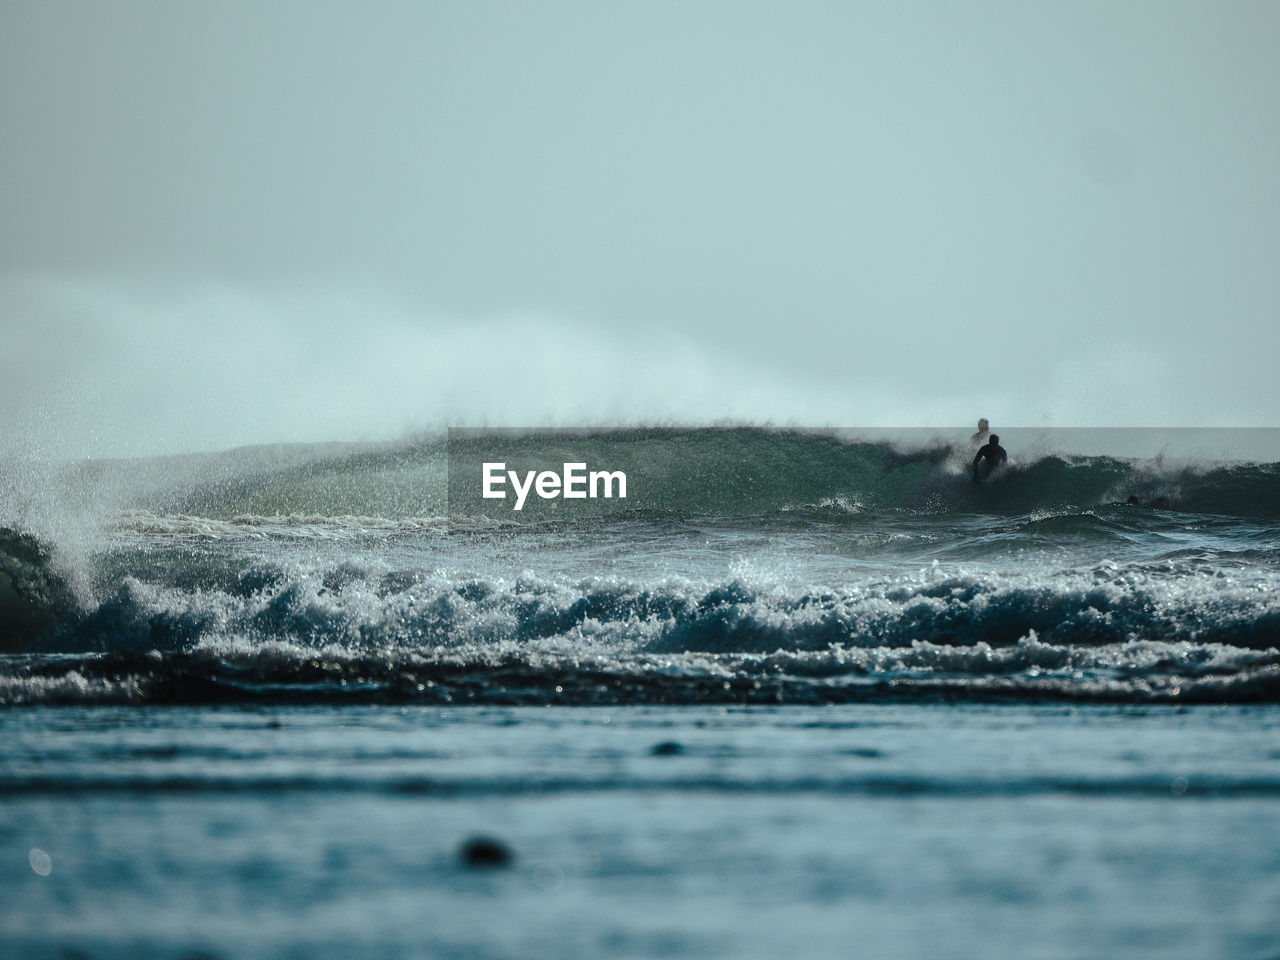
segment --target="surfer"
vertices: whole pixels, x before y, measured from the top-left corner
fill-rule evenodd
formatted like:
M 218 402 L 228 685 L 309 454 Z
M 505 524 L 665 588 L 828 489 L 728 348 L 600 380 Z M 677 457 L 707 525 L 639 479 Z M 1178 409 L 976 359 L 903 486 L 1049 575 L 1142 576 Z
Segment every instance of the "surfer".
M 985 477 L 991 477 L 995 471 L 1006 463 L 1008 458 L 1005 449 L 999 445 L 999 435 L 991 434 L 987 443 L 977 451 L 973 460 L 973 483 L 979 482 L 979 471 L 981 462 L 985 460 L 986 464 Z
M 978 422 L 978 429 L 971 437 L 971 443 L 976 445 L 982 444 L 988 439 L 989 429 L 989 421 L 985 418 L 980 418 Z

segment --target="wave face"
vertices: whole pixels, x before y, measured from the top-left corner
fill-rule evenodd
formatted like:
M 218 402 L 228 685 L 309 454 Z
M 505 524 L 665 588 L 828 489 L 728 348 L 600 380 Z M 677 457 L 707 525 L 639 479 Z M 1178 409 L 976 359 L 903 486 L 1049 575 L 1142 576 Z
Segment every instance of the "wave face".
M 0 526 L 0 653 L 17 645 L 22 638 L 37 637 L 50 631 L 61 621 L 73 616 L 76 604 L 63 578 L 53 569 L 52 556 L 48 548 L 33 536 Z
M 912 698 L 1057 700 L 1132 703 L 1280 702 L 1280 539 L 1276 465 L 1229 462 L 1182 464 L 1056 454 L 1018 463 L 994 486 L 974 486 L 967 475 L 968 445 L 925 443 L 909 449 L 826 434 L 749 429 L 661 430 L 568 434 L 505 433 L 385 445 L 260 449 L 192 457 L 47 467 L 0 531 L 0 704 L 346 702 L 539 704 L 837 702 Z M 572 513 L 552 500 L 519 519 L 454 495 L 457 471 L 492 455 L 513 461 L 590 460 L 631 471 L 634 495 Z
M 976 447 L 937 439 L 904 450 L 889 442 L 865 442 L 834 433 L 729 428 L 693 430 L 622 430 L 583 434 L 455 431 L 449 441 L 449 514 L 516 518 L 508 504 L 480 498 L 482 460 L 500 460 L 523 470 L 575 460 L 627 472 L 632 488 L 627 502 L 594 500 L 574 504 L 575 517 L 596 511 L 667 516 L 751 516 L 836 507 L 846 513 L 897 509 L 931 513 L 972 512 L 1014 514 L 1067 506 L 1085 507 L 1132 500 L 1134 505 L 1253 518 L 1280 519 L 1280 464 L 1228 463 L 1169 464 L 1101 456 L 1046 455 L 1014 460 L 996 485 L 974 487 L 968 467 Z M 544 504 L 533 496 L 526 502 L 524 518 L 552 516 L 562 501 Z
M 36 508 L 64 513 L 146 511 L 162 516 L 190 516 L 225 522 L 241 516 L 365 517 L 387 521 L 440 517 L 488 517 L 514 521 L 601 516 L 742 517 L 820 510 L 826 520 L 871 511 L 903 510 L 933 514 L 971 512 L 1011 515 L 1071 507 L 1086 508 L 1131 500 L 1138 506 L 1255 519 L 1280 519 L 1280 464 L 1233 461 L 1171 462 L 1011 450 L 1011 465 L 999 484 L 977 487 L 970 483 L 969 462 L 975 447 L 941 436 L 916 441 L 908 449 L 888 441 L 870 442 L 844 432 L 739 428 L 614 429 L 595 431 L 457 431 L 400 444 L 336 444 L 249 448 L 221 453 L 114 461 L 85 461 L 39 470 L 0 465 L 6 485 L 38 495 Z M 523 512 L 481 497 L 480 463 L 499 459 L 513 466 L 559 467 L 568 460 L 626 471 L 630 487 L 627 500 L 582 500 L 566 512 L 563 502 L 530 497 Z M 0 525 L 32 510 L 32 504 L 0 502 Z

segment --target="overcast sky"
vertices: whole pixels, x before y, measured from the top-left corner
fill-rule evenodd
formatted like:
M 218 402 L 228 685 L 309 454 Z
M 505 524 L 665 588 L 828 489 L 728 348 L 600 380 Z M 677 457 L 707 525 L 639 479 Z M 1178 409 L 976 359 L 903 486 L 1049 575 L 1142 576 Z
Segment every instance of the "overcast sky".
M 5 438 L 66 454 L 149 453 L 274 441 L 387 437 L 443 425 L 739 420 L 817 426 L 966 424 L 987 415 L 994 425 L 1277 425 L 1280 320 L 1280 3 L 1262 2 L 669 2 L 350 3 L 0 0 L 0 388 Z

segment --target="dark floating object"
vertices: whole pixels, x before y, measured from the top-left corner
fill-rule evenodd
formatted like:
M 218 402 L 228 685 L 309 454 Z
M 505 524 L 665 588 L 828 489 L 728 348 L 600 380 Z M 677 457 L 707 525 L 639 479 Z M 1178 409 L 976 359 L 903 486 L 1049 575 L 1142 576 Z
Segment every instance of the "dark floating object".
M 844 751 L 846 754 L 862 758 L 866 758 L 870 759 L 883 757 L 885 755 L 879 750 L 872 748 L 860 747 L 862 748 L 852 748 Z
M 474 868 L 492 868 L 508 866 L 513 861 L 513 855 L 509 848 L 496 839 L 480 836 L 469 838 L 460 849 L 460 858 L 464 865 Z
M 683 752 L 683 747 L 680 743 L 673 741 L 663 741 L 653 746 L 651 753 L 656 756 L 669 756 L 679 754 Z

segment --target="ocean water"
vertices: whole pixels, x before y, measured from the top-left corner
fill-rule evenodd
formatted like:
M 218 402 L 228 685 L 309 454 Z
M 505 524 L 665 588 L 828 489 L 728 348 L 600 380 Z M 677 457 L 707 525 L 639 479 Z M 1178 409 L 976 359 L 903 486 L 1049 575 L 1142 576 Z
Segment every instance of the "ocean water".
M 568 432 L 462 431 L 400 443 L 288 446 L 125 461 L 5 462 L 0 509 L 0 929 L 6 956 L 836 957 L 1280 957 L 1280 465 L 1265 456 L 1100 452 L 1097 437 L 1006 438 L 1012 466 L 992 485 L 970 482 L 968 435 L 881 438 L 817 431 L 667 428 Z M 494 460 L 522 469 L 579 461 L 627 473 L 627 498 L 498 500 L 480 497 L 479 468 Z M 488 836 L 498 863 L 470 863 L 467 843 Z

